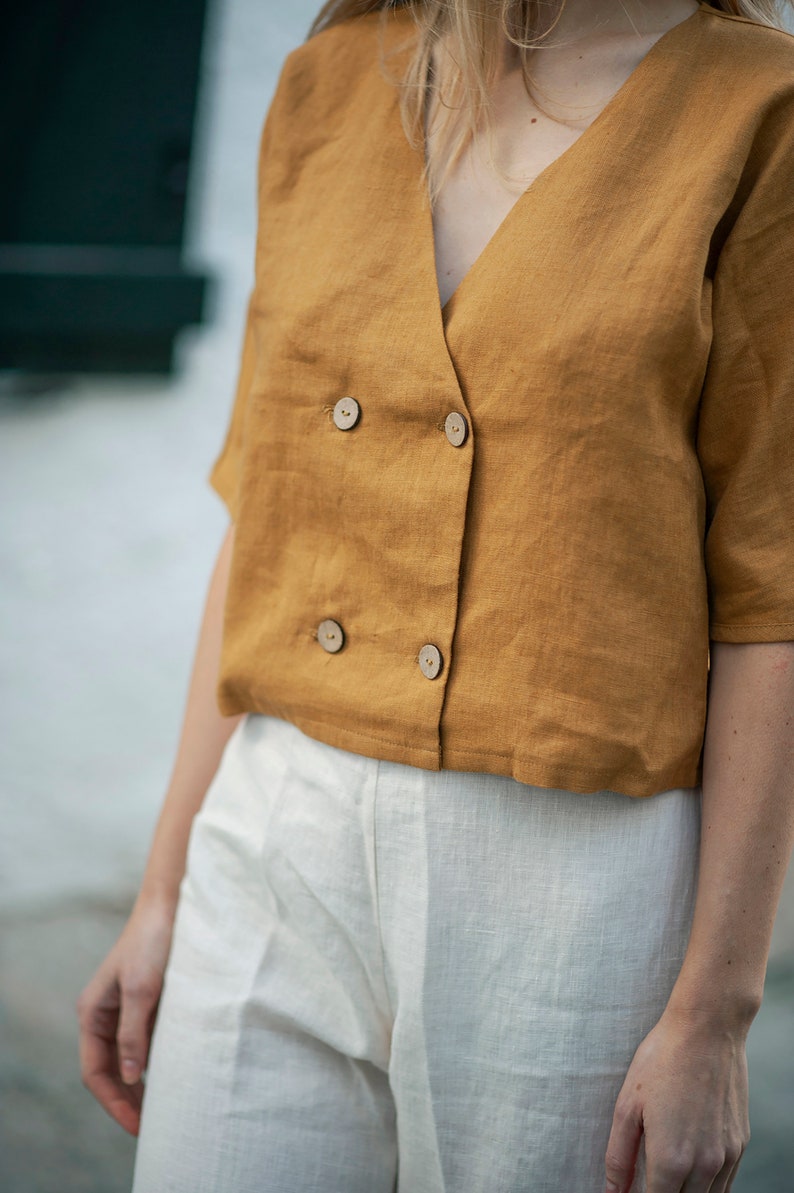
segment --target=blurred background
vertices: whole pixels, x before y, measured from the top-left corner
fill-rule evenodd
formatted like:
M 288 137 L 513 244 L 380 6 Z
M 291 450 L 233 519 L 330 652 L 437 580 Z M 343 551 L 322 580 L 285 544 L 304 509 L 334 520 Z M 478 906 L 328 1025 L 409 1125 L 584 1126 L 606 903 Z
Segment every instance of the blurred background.
M 226 525 L 226 513 L 205 480 L 221 444 L 233 395 L 245 303 L 253 269 L 256 158 L 262 122 L 283 56 L 304 38 L 320 0 L 141 0 L 134 6 L 101 5 L 97 0 L 40 0 L 11 18 L 0 52 L 0 165 L 26 162 L 23 184 L 0 188 L 0 969 L 0 1190 L 4 1193 L 127 1193 L 134 1145 L 104 1114 L 79 1084 L 74 999 L 119 932 L 134 896 L 174 753 L 209 572 Z M 791 874 L 776 927 L 764 1006 L 750 1032 L 753 1139 L 734 1193 L 793 1193 L 794 1180 L 794 887 Z

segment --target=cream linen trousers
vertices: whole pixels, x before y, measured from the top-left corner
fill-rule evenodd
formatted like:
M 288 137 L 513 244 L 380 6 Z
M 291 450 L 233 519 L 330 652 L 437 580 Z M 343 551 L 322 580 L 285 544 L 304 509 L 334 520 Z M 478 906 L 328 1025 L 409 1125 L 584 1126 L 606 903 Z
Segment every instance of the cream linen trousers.
M 610 792 L 586 795 L 529 786 L 501 775 L 426 770 L 359 756 L 311 739 L 285 720 L 251 714 L 236 728 L 192 830 L 173 943 L 152 1044 L 133 1193 L 594 1193 L 605 1190 L 604 1158 L 614 1105 L 635 1049 L 659 1018 L 679 970 L 688 938 L 695 892 L 700 821 L 700 789 L 676 789 L 642 800 Z

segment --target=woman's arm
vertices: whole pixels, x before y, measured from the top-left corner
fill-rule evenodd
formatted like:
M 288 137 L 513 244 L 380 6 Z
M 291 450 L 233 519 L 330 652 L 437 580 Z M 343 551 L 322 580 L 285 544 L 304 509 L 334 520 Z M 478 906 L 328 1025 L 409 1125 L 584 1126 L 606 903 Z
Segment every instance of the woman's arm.
M 739 644 L 711 643 L 711 680 L 703 775 L 703 814 L 698 891 L 690 943 L 671 1001 L 684 1014 L 749 1025 L 760 1006 L 773 925 L 794 838 L 794 642 Z
M 190 828 L 218 766 L 224 747 L 241 717 L 223 718 L 217 707 L 216 688 L 221 648 L 223 614 L 234 533 L 233 526 L 224 537 L 210 583 L 195 658 L 177 755 L 154 836 L 139 895 L 122 934 L 80 996 L 77 1007 L 80 1024 L 80 1050 L 83 1081 L 104 1108 L 130 1133 L 137 1134 L 143 1090 L 140 1078 L 147 1059 L 149 1043 L 169 950 L 180 881 L 183 875 Z
M 225 746 L 241 717 L 223 717 L 218 710 L 216 692 L 222 641 L 223 616 L 234 537 L 233 523 L 224 537 L 210 582 L 194 660 L 180 740 L 166 795 L 155 831 L 139 897 L 176 903 L 179 885 L 184 871 L 187 842 L 191 824 L 217 768 Z
M 692 929 L 685 960 L 661 1020 L 638 1049 L 617 1102 L 607 1154 L 607 1190 L 629 1190 L 641 1135 L 645 1136 L 648 1193 L 726 1193 L 749 1135 L 745 1038 L 761 1002 L 773 924 L 794 839 L 794 642 L 739 644 L 711 643 L 711 670 L 702 785 L 702 825 L 698 885 Z

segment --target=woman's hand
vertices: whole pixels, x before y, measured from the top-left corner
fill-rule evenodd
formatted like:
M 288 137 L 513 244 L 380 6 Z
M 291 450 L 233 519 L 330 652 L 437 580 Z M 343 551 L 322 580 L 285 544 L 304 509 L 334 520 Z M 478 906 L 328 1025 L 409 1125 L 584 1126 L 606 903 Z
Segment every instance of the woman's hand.
M 151 1035 L 161 992 L 165 968 L 170 948 L 175 910 L 174 899 L 139 898 L 121 935 L 78 999 L 77 1009 L 80 1026 L 80 1058 L 83 1083 L 110 1115 L 130 1134 L 138 1135 L 143 1089 L 141 1075 L 146 1065 Z
M 647 1193 L 728 1193 L 749 1138 L 747 1061 L 745 1052 L 746 1028 L 690 1020 L 668 1009 L 634 1054 L 616 1105 L 606 1156 L 607 1193 L 628 1193 L 632 1183 L 640 1142 L 644 1135 Z

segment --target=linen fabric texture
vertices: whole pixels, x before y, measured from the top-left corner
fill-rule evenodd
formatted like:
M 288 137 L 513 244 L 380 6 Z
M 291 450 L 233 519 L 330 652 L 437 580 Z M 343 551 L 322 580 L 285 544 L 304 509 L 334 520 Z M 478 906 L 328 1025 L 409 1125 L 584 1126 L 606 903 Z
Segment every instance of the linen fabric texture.
M 151 1045 L 133 1193 L 483 1193 L 601 1193 L 612 1112 L 634 1051 L 663 1011 L 684 956 L 694 904 L 701 809 L 698 793 L 675 789 L 643 802 L 605 791 L 583 801 L 578 793 L 528 787 L 507 776 L 429 770 L 361 756 L 310 738 L 289 722 L 252 713 L 237 726 L 193 826 L 170 958 Z M 642 1159 L 634 1191 L 645 1190 Z
M 287 57 L 265 125 L 261 146 L 256 271 L 229 434 L 210 478 L 236 523 L 218 696 L 221 712 L 272 714 L 341 749 L 424 768 L 487 772 L 586 794 L 609 788 L 638 798 L 701 783 L 710 640 L 739 643 L 794 639 L 794 37 L 703 5 L 660 38 L 591 126 L 526 189 L 446 306 L 440 307 L 421 147 L 411 147 L 401 125 L 397 83 L 416 34 L 407 10 L 350 20 L 309 40 Z M 342 625 L 345 646 L 333 655 L 318 646 L 317 626 L 328 617 Z M 346 395 L 361 406 L 356 426 L 340 431 L 332 409 Z M 417 663 L 426 643 L 441 651 L 441 674 L 428 680 Z M 453 411 L 467 419 L 468 435 L 459 447 L 445 436 L 445 419 Z

